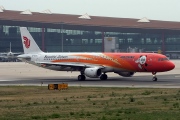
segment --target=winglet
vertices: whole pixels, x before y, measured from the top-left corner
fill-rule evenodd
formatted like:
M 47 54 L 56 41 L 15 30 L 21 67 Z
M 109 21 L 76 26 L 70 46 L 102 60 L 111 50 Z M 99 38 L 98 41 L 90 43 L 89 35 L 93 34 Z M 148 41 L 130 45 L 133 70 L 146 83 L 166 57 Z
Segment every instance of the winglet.
M 38 46 L 33 38 L 29 32 L 26 27 L 20 27 L 21 36 L 24 52 L 25 54 L 32 53 L 41 53 L 42 52 Z

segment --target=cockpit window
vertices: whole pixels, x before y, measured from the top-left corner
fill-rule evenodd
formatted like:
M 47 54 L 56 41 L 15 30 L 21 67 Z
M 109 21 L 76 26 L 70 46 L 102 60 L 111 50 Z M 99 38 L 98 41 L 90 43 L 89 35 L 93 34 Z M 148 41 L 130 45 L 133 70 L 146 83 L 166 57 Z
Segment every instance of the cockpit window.
M 166 57 L 164 58 L 159 58 L 158 61 L 166 61 L 170 60 Z

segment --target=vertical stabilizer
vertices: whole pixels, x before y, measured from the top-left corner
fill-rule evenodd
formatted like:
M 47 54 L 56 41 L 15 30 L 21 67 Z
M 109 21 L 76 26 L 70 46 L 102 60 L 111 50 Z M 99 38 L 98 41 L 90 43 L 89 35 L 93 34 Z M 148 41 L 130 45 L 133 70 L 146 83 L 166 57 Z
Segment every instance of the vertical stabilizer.
M 41 53 L 42 52 L 38 46 L 33 38 L 29 32 L 26 27 L 20 27 L 21 36 L 24 52 L 25 54 L 32 53 Z
M 10 43 L 10 53 L 11 51 L 11 41 Z

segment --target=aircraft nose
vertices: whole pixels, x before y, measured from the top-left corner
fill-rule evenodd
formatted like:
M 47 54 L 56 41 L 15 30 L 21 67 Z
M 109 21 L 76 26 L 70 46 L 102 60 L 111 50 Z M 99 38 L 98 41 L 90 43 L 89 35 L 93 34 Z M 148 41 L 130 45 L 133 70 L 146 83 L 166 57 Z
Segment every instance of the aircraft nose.
M 167 69 L 170 70 L 174 69 L 175 68 L 175 64 L 174 63 L 170 61 L 167 66 Z

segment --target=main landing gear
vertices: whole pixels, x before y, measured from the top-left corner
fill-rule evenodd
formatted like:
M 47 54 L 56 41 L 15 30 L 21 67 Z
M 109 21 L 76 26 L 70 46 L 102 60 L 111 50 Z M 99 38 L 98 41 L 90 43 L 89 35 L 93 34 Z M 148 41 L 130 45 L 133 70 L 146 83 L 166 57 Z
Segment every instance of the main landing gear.
M 152 80 L 155 81 L 157 81 L 156 72 L 152 72 L 153 76 Z
M 78 78 L 79 81 L 83 81 L 87 79 L 86 78 L 85 75 L 79 75 Z
M 100 78 L 102 80 L 107 80 L 108 77 L 107 74 L 106 75 L 105 73 L 101 75 Z
M 81 75 L 78 76 L 78 80 L 81 81 L 85 81 L 86 79 L 86 75 L 85 77 L 84 72 L 81 72 Z
M 78 81 L 85 81 L 86 79 L 86 75 L 85 77 L 84 72 L 81 72 L 81 75 L 78 76 Z M 103 73 L 100 77 L 100 80 L 107 80 L 108 77 L 107 74 Z

